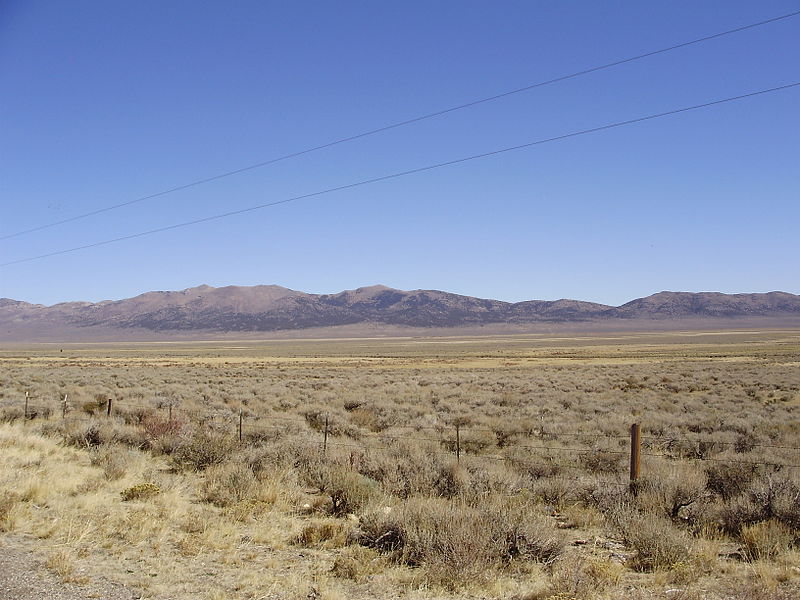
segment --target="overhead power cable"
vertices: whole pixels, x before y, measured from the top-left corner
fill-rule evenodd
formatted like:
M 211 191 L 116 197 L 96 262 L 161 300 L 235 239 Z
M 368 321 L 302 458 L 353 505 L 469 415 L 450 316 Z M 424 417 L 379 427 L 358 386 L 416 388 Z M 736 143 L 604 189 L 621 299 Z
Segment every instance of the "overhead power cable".
M 291 202 L 307 199 L 371 184 L 467 162 L 548 143 L 607 130 L 633 124 L 700 109 L 776 92 L 800 86 L 800 81 L 785 85 L 671 110 L 642 117 L 626 120 L 508 147 L 425 166 L 389 174 L 266 203 L 148 230 L 132 234 L 21 259 L 0 263 L 1 267 L 32 261 L 100 246 L 221 219 Z
M 422 115 L 342 138 L 239 168 L 200 179 L 150 194 L 67 218 L 16 232 L 0 236 L 0 240 L 5 240 L 65 224 L 142 202 L 260 168 L 307 154 L 419 122 L 535 89 L 661 54 L 794 17 L 800 15 L 800 10 L 764 20 L 666 47 L 623 59 L 589 68 L 540 82 Z

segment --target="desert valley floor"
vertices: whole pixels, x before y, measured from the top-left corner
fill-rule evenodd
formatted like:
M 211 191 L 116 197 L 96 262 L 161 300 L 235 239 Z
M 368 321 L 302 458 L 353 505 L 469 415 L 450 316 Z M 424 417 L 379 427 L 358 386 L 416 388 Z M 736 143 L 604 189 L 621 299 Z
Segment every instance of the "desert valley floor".
M 800 329 L 464 337 L 1 346 L 0 360 L 0 549 L 23 556 L 87 598 L 112 583 L 135 597 L 158 599 L 544 598 L 633 598 L 787 600 L 800 595 Z M 641 473 L 630 484 L 630 426 L 641 425 Z

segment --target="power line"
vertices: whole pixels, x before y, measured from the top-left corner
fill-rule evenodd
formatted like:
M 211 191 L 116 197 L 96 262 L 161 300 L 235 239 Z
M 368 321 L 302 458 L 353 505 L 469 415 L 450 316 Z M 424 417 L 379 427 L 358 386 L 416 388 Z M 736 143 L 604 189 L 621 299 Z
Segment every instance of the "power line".
M 561 140 L 611 129 L 677 114 L 727 103 L 800 86 L 800 82 L 793 83 L 681 108 L 637 118 L 604 125 L 478 154 L 359 181 L 301 195 L 179 223 L 106 240 L 7 262 L 0 263 L 0 267 L 8 266 L 92 248 L 221 219 L 287 203 L 319 196 L 441 168 Z
M 387 125 L 298 151 L 204 178 L 120 203 L 105 207 L 64 219 L 17 232 L 0 236 L 0 240 L 5 240 L 65 224 L 166 195 L 229 177 L 331 147 L 454 112 L 538 88 L 568 80 L 679 49 L 780 21 L 800 15 L 800 10 L 772 18 L 652 51 L 525 86 L 476 100 Z

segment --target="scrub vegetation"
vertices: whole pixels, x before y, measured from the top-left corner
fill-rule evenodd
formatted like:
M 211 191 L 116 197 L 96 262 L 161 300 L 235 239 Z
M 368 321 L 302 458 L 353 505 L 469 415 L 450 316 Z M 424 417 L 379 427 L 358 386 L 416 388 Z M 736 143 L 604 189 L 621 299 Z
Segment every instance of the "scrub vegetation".
M 120 345 L 0 349 L 0 539 L 11 545 L 17 535 L 34 536 L 51 569 L 66 580 L 104 576 L 138 590 L 144 598 L 268 599 L 349 598 L 683 599 L 786 600 L 800 596 L 800 331 L 533 337 L 289 341 L 258 344 Z M 641 479 L 629 485 L 629 425 L 642 426 Z

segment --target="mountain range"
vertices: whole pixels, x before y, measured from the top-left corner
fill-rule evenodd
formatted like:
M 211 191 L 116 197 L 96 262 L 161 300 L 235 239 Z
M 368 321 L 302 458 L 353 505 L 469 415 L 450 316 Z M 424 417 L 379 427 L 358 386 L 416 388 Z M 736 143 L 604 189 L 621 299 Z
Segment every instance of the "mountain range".
M 782 292 L 742 294 L 662 292 L 634 300 L 617 307 L 568 299 L 549 301 L 533 300 L 514 303 L 479 298 L 432 290 L 403 291 L 379 285 L 331 294 L 309 294 L 274 285 L 212 287 L 204 285 L 179 291 L 148 292 L 129 299 L 97 302 L 70 302 L 47 306 L 0 298 L 0 341 L 27 341 L 116 340 L 244 334 L 339 330 L 346 332 L 418 330 L 425 331 L 475 327 L 486 328 L 501 326 L 510 331 L 545 326 L 550 330 L 578 324 L 587 331 L 598 325 L 664 329 L 673 324 L 685 327 L 688 322 L 713 326 L 723 322 L 731 326 L 747 321 L 767 325 L 800 324 L 800 296 Z

